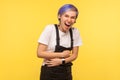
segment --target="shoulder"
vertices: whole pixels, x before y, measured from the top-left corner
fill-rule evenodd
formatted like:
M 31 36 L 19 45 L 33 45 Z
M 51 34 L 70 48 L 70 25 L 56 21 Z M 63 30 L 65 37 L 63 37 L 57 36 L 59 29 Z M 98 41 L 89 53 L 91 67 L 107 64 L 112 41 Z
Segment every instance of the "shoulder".
M 54 30 L 54 24 L 48 24 L 50 25 L 46 25 L 45 30 L 50 31 Z
M 79 32 L 78 28 L 74 27 L 72 29 L 73 33 L 75 33 L 75 34 L 79 33 Z

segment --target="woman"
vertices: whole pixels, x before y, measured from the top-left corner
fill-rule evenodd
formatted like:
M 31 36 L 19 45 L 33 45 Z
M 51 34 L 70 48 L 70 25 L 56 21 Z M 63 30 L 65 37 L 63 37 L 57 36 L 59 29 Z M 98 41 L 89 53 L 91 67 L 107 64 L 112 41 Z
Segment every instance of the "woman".
M 70 4 L 65 4 L 59 9 L 58 13 L 58 17 L 59 23 L 57 24 L 53 24 L 47 25 L 45 29 L 42 33 L 38 41 L 39 43 L 37 51 L 37 56 L 44 59 L 43 62 L 41 69 L 41 71 L 40 80 L 72 80 L 72 73 L 71 71 L 72 61 L 76 59 L 77 58 L 79 46 L 82 44 L 80 36 L 78 29 L 73 27 L 74 22 L 75 23 L 78 16 L 78 10 L 74 5 Z

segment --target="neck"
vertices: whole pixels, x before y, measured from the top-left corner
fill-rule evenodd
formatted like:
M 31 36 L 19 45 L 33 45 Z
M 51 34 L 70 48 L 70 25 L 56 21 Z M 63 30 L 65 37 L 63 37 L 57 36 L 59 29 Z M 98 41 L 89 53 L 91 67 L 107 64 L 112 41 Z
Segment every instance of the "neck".
M 65 33 L 66 33 L 66 32 L 61 25 L 58 25 L 59 30 Z

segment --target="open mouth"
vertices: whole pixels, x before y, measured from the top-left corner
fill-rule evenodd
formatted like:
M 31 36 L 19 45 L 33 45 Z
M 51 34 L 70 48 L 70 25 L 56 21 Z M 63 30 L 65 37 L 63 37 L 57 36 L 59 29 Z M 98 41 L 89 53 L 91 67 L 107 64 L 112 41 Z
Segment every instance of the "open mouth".
M 72 25 L 70 24 L 65 23 L 66 26 L 69 27 Z

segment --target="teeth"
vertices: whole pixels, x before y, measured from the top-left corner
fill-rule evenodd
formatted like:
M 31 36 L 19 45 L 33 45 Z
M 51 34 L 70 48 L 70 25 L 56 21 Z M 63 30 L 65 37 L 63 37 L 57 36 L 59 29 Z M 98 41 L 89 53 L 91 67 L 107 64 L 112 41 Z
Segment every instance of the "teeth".
M 65 25 L 69 27 L 70 26 L 72 25 L 68 24 L 65 23 Z

